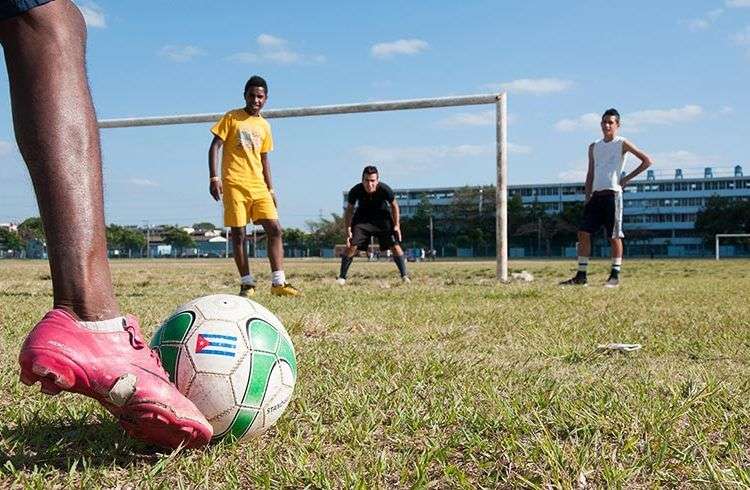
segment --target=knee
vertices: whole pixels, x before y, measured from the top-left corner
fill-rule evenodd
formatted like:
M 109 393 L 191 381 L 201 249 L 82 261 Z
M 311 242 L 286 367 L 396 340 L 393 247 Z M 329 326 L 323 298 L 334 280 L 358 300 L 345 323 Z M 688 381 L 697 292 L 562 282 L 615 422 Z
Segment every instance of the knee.
M 269 237 L 274 239 L 282 237 L 283 231 L 281 225 L 277 222 L 270 222 L 265 228 L 266 233 Z

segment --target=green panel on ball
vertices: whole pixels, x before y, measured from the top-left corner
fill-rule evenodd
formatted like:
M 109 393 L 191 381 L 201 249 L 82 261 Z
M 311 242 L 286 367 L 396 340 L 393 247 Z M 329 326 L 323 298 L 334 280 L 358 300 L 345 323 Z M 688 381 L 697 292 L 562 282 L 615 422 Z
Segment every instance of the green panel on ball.
M 250 376 L 243 400 L 243 405 L 259 407 L 263 401 L 272 369 L 276 361 L 276 355 L 260 352 L 253 352 L 252 355 Z
M 180 346 L 163 345 L 159 347 L 159 353 L 162 365 L 169 375 L 170 381 L 176 384 L 177 363 L 179 358 Z
M 258 410 L 246 408 L 240 408 L 229 430 L 229 434 L 228 435 L 230 438 L 241 439 L 247 432 L 253 423 L 258 414 Z
M 190 328 L 193 324 L 195 320 L 195 315 L 193 312 L 185 311 L 173 316 L 167 320 L 160 330 L 162 331 L 160 343 L 176 342 L 179 343 L 184 341 Z
M 256 351 L 258 350 L 271 353 L 276 353 L 278 339 L 280 335 L 274 326 L 260 319 L 252 319 L 248 325 L 248 332 L 250 340 L 251 348 Z
M 296 359 L 293 348 L 290 342 L 283 336 L 281 336 L 280 343 L 278 348 L 277 353 L 278 358 L 288 363 L 292 371 L 293 375 L 296 381 L 297 373 L 297 368 Z
M 159 347 L 159 346 L 161 342 L 161 338 L 163 331 L 163 327 L 159 327 L 154 334 L 149 344 L 149 345 L 152 349 L 155 348 Z

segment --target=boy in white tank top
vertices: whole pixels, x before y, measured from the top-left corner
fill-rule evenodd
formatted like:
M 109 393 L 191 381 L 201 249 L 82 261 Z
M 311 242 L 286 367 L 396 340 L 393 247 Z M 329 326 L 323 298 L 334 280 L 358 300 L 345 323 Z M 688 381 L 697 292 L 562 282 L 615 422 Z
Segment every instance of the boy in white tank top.
M 601 127 L 603 138 L 591 144 L 588 150 L 588 169 L 585 186 L 586 199 L 582 221 L 578 233 L 578 271 L 575 277 L 560 283 L 562 285 L 586 285 L 588 260 L 591 252 L 591 234 L 598 232 L 601 227 L 605 227 L 611 247 L 612 261 L 612 268 L 605 287 L 618 287 L 623 251 L 622 239 L 624 235 L 622 231 L 622 189 L 632 180 L 652 164 L 650 157 L 626 139 L 617 135 L 620 125 L 620 116 L 617 110 L 609 109 L 602 114 Z M 629 152 L 636 156 L 641 162 L 637 168 L 621 179 L 625 156 Z

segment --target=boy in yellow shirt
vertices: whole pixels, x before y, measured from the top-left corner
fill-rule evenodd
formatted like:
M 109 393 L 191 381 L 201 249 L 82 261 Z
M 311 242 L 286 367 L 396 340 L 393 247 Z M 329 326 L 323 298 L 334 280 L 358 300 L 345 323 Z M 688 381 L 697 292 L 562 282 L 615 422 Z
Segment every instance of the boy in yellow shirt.
M 274 148 L 270 124 L 259 114 L 267 101 L 268 89 L 266 81 L 258 76 L 253 76 L 247 82 L 244 89 L 245 107 L 227 112 L 211 130 L 214 135 L 209 151 L 210 193 L 215 200 L 224 200 L 224 225 L 230 227 L 235 262 L 241 277 L 240 296 L 246 297 L 255 294 L 255 280 L 250 272 L 246 249 L 246 226 L 249 221 L 262 225 L 267 236 L 268 254 L 272 272 L 272 294 L 283 296 L 297 296 L 300 292 L 286 281 L 283 269 L 283 254 L 282 229 L 278 219 L 276 198 L 272 183 L 268 153 Z M 217 165 L 219 152 L 222 148 L 222 173 L 218 176 Z

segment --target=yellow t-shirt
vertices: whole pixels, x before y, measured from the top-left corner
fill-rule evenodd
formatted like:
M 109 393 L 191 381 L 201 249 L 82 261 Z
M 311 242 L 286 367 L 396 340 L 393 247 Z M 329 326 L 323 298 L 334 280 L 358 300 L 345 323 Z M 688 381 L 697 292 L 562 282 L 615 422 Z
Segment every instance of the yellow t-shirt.
M 222 180 L 226 183 L 242 186 L 250 191 L 261 191 L 267 189 L 263 173 L 261 154 L 270 152 L 273 148 L 273 142 L 270 124 L 261 116 L 251 116 L 243 109 L 238 109 L 227 112 L 212 128 L 211 132 L 223 140 L 222 173 Z

